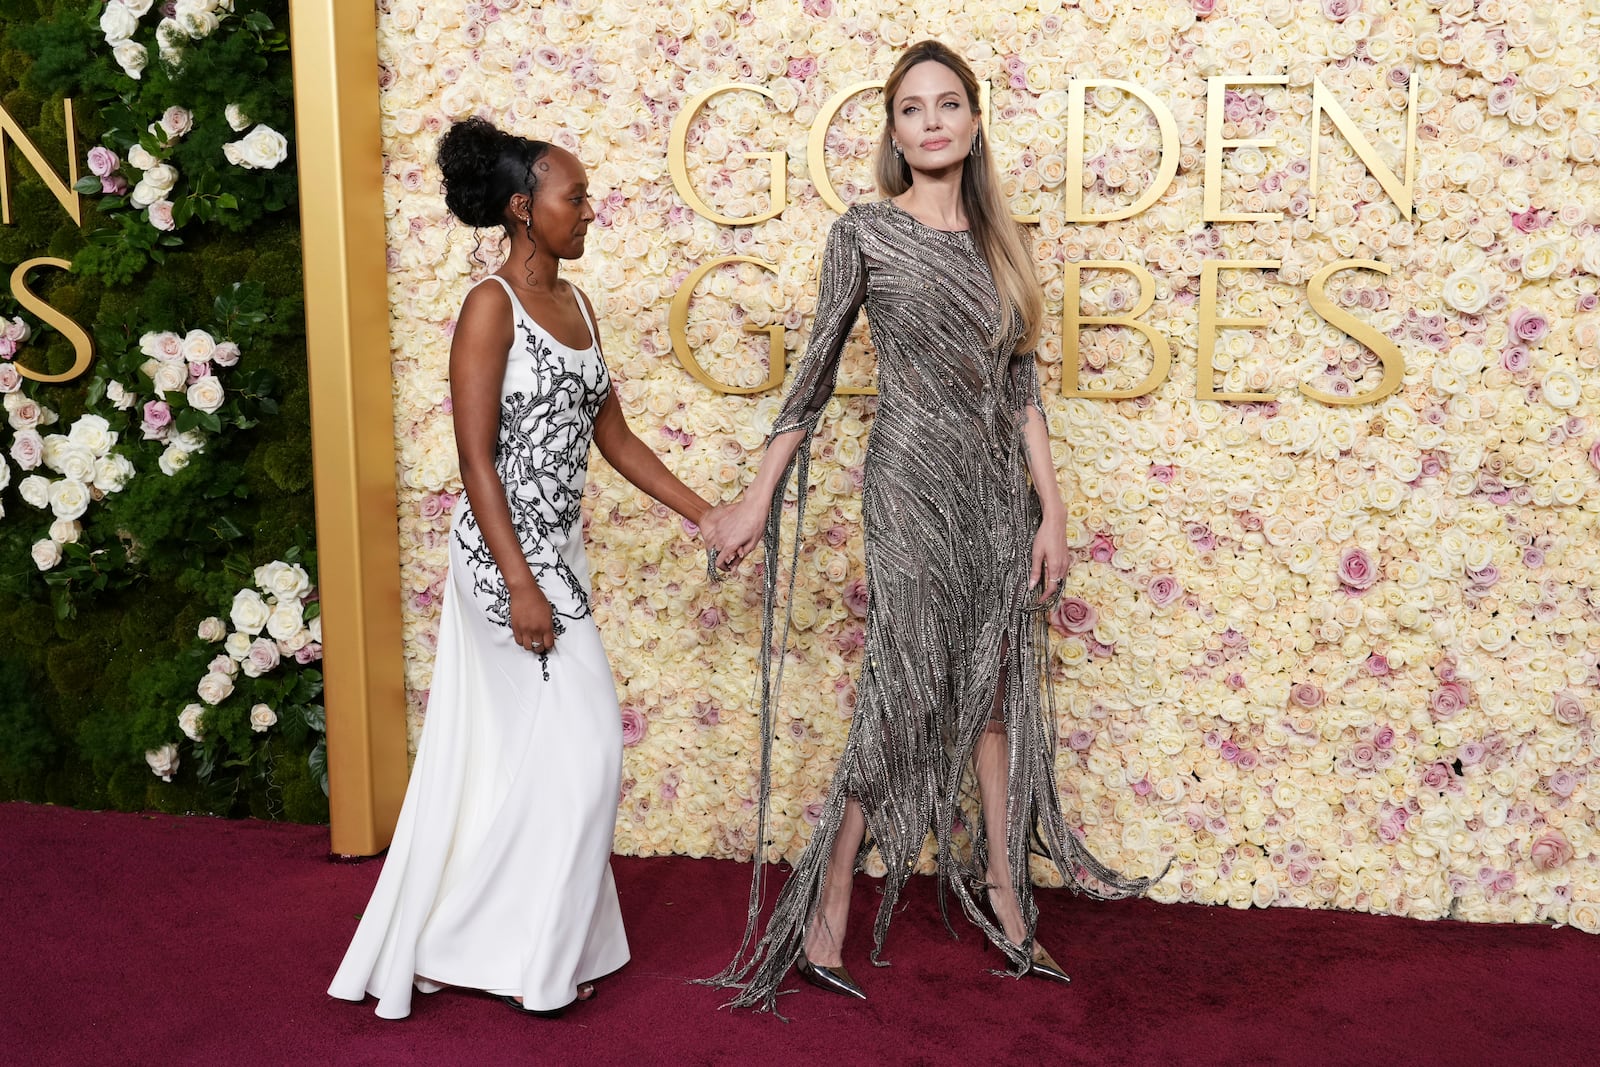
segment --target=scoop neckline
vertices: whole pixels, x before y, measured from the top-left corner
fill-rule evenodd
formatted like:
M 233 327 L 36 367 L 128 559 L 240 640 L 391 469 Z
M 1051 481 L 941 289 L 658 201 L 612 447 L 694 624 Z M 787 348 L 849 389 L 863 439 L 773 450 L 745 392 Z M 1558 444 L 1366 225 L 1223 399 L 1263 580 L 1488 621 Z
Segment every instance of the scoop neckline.
M 579 303 L 580 311 L 590 332 L 590 343 L 587 347 L 577 348 L 566 344 L 529 312 L 519 296 L 507 280 L 495 272 L 491 272 L 487 277 L 495 279 L 507 293 L 516 312 L 533 324 L 549 341 L 575 355 L 582 355 L 596 350 L 598 344 L 597 331 L 583 304 L 583 299 L 569 280 L 562 279 L 563 283 L 573 290 L 574 298 Z
M 952 230 L 934 226 L 922 220 L 897 203 L 892 197 L 884 201 L 896 211 L 910 219 L 918 225 L 933 232 L 948 235 L 971 235 L 971 230 L 970 224 L 967 228 Z

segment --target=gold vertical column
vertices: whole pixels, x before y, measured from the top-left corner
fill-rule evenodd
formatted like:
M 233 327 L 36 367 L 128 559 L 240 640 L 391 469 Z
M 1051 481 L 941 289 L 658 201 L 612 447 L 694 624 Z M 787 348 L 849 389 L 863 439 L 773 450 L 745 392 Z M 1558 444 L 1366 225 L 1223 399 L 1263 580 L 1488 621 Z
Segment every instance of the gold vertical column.
M 408 776 L 402 646 L 393 410 L 392 406 L 375 7 L 350 0 L 290 0 L 320 582 L 323 610 L 332 853 L 370 856 L 388 847 Z

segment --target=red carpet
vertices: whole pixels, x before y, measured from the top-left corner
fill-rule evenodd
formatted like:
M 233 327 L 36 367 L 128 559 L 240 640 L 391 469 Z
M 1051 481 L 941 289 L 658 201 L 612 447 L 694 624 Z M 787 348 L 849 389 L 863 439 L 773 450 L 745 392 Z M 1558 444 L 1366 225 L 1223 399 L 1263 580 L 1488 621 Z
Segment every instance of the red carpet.
M 1312 1063 L 1518 1064 L 1595 1062 L 1600 1036 L 1600 940 L 1571 929 L 1432 923 L 1340 913 L 1100 903 L 1049 891 L 1041 896 L 1047 942 L 1075 979 L 1070 988 L 989 975 L 998 958 L 969 937 L 953 943 L 939 925 L 931 880 L 916 880 L 890 937 L 891 968 L 875 969 L 865 960 L 876 884 L 859 878 L 848 963 L 871 998 L 861 1005 L 805 987 L 781 1001 L 792 1022 L 717 1010 L 725 994 L 685 983 L 725 964 L 741 929 L 748 867 L 723 861 L 617 858 L 614 865 L 634 953 L 633 963 L 601 985 L 599 998 L 556 1020 L 522 1018 L 482 995 L 451 991 L 417 999 L 410 1019 L 395 1024 L 323 993 L 380 868 L 329 863 L 321 828 L 208 819 L 114 814 L 0 804 L 0 989 L 0 1062 L 22 1064 L 492 1064 L 511 1063 L 841 1065 L 859 1064 Z

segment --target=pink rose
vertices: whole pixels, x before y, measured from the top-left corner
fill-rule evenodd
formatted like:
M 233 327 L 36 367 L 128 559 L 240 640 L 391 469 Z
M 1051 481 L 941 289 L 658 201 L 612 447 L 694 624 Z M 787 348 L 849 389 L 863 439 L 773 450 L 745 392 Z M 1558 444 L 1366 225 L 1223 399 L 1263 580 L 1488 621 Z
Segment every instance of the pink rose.
M 715 629 L 723 623 L 727 617 L 720 607 L 713 606 L 705 609 L 700 613 L 697 620 L 700 627 L 705 630 Z
M 240 350 L 237 344 L 230 341 L 224 341 L 217 344 L 211 354 L 211 360 L 221 367 L 231 367 L 237 364 L 240 358 Z
M 1074 729 L 1067 739 L 1067 746 L 1074 751 L 1085 751 L 1092 746 L 1095 734 L 1083 729 Z
M 318 642 L 309 642 L 292 655 L 298 664 L 305 665 L 320 660 L 322 656 L 322 645 Z
M 149 401 L 144 404 L 141 430 L 146 440 L 162 440 L 167 434 L 172 422 L 172 413 L 170 408 L 164 401 Z
M 43 441 L 37 430 L 28 429 L 17 432 L 10 448 L 10 454 L 12 458 L 22 470 L 29 471 L 36 469 L 42 463 Z
M 127 180 L 122 175 L 118 174 L 100 178 L 102 194 L 119 196 L 125 194 L 129 188 Z
M 1291 690 L 1290 695 L 1291 702 L 1302 708 L 1311 709 L 1321 705 L 1324 698 L 1323 690 L 1315 684 L 1308 682 L 1302 682 L 1294 685 Z
M 1341 583 L 1348 589 L 1358 591 L 1369 589 L 1377 580 L 1377 572 L 1373 560 L 1365 550 L 1358 547 L 1353 547 L 1345 551 L 1340 560 L 1338 567 L 1338 576 Z
M 1573 847 L 1559 831 L 1549 831 L 1535 842 L 1530 849 L 1530 858 L 1536 867 L 1543 870 L 1553 870 L 1566 864 L 1573 856 Z
M 1085 633 L 1093 630 L 1097 622 L 1097 613 L 1093 606 L 1079 597 L 1063 597 L 1052 611 L 1050 621 L 1058 630 L 1069 633 Z
M 1181 598 L 1183 591 L 1175 579 L 1168 575 L 1160 575 L 1151 579 L 1147 586 L 1147 594 L 1155 606 L 1159 608 L 1167 607 Z
M 1384 654 L 1375 652 L 1370 655 L 1367 664 L 1368 669 L 1371 674 L 1378 677 L 1387 676 L 1390 672 L 1390 666 Z
M 163 199 L 151 204 L 148 209 L 148 217 L 152 226 L 164 232 L 172 231 L 176 225 L 173 215 L 173 202 Z
M 1520 344 L 1507 346 L 1502 352 L 1500 361 L 1502 368 L 1511 373 L 1520 373 L 1528 369 L 1532 362 L 1532 355 L 1528 348 Z
M 646 733 L 648 723 L 646 717 L 634 707 L 626 706 L 621 710 L 622 735 L 624 747 L 631 747 L 636 745 L 642 740 Z
M 0 359 L 11 360 L 18 349 L 18 343 L 6 337 L 0 336 Z
M 1553 794 L 1565 798 L 1570 796 L 1577 786 L 1577 778 L 1571 771 L 1563 769 L 1550 776 L 1547 783 L 1548 787 Z
M 90 173 L 97 177 L 104 178 L 116 172 L 121 164 L 121 158 L 112 150 L 104 146 L 97 146 L 89 151 L 87 157 L 87 165 Z
M 1586 709 L 1576 694 L 1569 690 L 1563 690 L 1555 694 L 1553 705 L 1553 715 L 1559 721 L 1568 725 L 1576 725 L 1584 721 L 1587 717 Z
M 1549 331 L 1549 321 L 1539 312 L 1525 308 L 1517 308 L 1511 314 L 1508 324 L 1509 335 L 1521 342 L 1535 343 L 1543 339 Z
M 1588 457 L 1590 464 L 1598 470 L 1600 470 L 1600 439 L 1597 439 L 1591 446 L 1588 453 Z
M 0 393 L 8 394 L 17 392 L 21 387 L 21 374 L 11 362 L 0 363 Z
M 1322 13 L 1329 19 L 1336 22 L 1342 22 L 1359 10 L 1359 0 L 1322 0 Z
M 1210 16 L 1214 12 L 1216 4 L 1216 0 L 1191 0 L 1193 10 L 1197 19 L 1204 19 Z
M 1110 563 L 1116 550 L 1115 545 L 1111 538 L 1104 534 L 1096 534 L 1089 549 L 1090 558 L 1099 563 Z
M 856 578 L 846 588 L 843 595 L 844 604 L 851 614 L 858 618 L 865 618 L 868 610 L 868 587 L 864 578 Z
M 1429 703 L 1430 711 L 1435 719 L 1450 719 L 1466 706 L 1470 698 L 1466 687 L 1458 682 L 1443 682 L 1430 696 Z

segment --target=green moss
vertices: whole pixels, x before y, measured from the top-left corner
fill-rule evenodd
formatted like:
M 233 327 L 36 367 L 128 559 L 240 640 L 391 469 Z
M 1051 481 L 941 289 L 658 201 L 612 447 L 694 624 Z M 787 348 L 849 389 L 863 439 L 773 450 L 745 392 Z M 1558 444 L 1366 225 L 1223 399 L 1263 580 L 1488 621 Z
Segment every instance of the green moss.
M 53 588 L 30 562 L 29 547 L 43 532 L 39 515 L 7 488 L 0 528 L 0 632 L 7 636 L 0 668 L 0 799 L 18 798 L 91 808 L 204 812 L 323 821 L 327 804 L 305 761 L 318 736 L 298 720 L 275 734 L 272 771 L 202 782 L 189 743 L 173 783 L 156 779 L 143 759 L 146 750 L 177 739 L 176 714 L 193 695 L 205 662 L 193 660 L 196 626 L 206 616 L 222 614 L 253 566 L 311 544 L 312 508 L 300 246 L 291 167 L 247 175 L 252 211 L 210 226 L 191 224 L 157 267 L 88 236 L 120 224 L 91 194 L 82 197 L 83 225 L 75 225 L 38 176 L 11 151 L 13 225 L 0 227 L 0 271 L 44 254 L 74 261 L 74 273 L 42 268 L 30 275 L 30 288 L 91 332 L 97 344 L 97 373 L 135 351 L 144 331 L 211 328 L 217 297 L 242 281 L 260 284 L 268 318 L 241 337 L 245 359 L 226 376 L 247 375 L 278 407 L 255 417 L 259 424 L 218 437 L 176 478 L 145 464 L 123 492 L 95 504 L 85 517 L 84 543 L 107 547 L 90 576 Z M 62 97 L 74 97 L 79 159 L 107 132 L 118 82 L 96 23 L 100 6 L 76 0 L 0 0 L 0 99 L 63 178 L 69 174 Z M 175 99 L 204 98 L 199 88 L 226 78 L 230 98 L 259 120 L 292 132 L 294 117 L 285 110 L 288 51 L 258 53 L 252 34 L 220 35 L 175 77 L 152 64 L 140 89 L 169 85 Z M 31 318 L 37 329 L 22 358 L 40 369 L 64 371 L 74 359 L 70 342 Z M 61 415 L 63 428 L 85 409 L 88 380 L 30 390 Z M 184 174 L 194 158 L 218 156 L 225 132 L 196 130 L 174 157 Z M 284 0 L 248 0 L 239 10 L 263 10 L 278 27 L 288 27 Z M 225 731 L 244 749 L 259 742 L 233 708 Z M 124 280 L 108 285 L 94 271 L 121 262 Z M 136 420 L 117 427 L 125 442 L 138 439 Z M 19 312 L 0 292 L 0 314 Z M 123 370 L 118 380 L 136 386 L 134 370 Z

